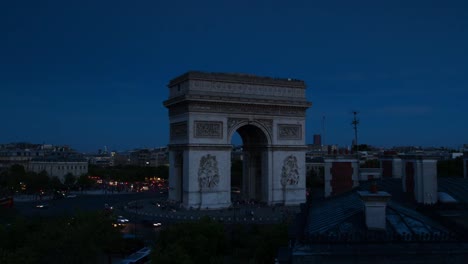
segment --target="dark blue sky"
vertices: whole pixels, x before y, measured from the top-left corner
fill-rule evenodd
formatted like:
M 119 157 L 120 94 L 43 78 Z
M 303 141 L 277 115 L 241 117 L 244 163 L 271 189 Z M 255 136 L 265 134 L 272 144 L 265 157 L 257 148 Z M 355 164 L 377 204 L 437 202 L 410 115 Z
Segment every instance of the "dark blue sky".
M 380 146 L 409 145 L 457 147 L 468 142 L 468 120 L 466 108 L 468 93 L 468 1 L 458 1 L 224 1 L 10 1 L 0 1 L 0 110 L 1 114 L 0 143 L 27 141 L 35 143 L 67 144 L 80 151 L 94 151 L 104 146 L 117 150 L 165 145 L 168 141 L 168 111 L 161 105 L 168 95 L 167 86 L 169 80 L 189 70 L 216 72 L 239 72 L 265 76 L 303 79 L 308 85 L 307 98 L 314 103 L 307 116 L 307 142 L 311 143 L 313 134 L 321 132 L 321 122 L 324 115 L 326 129 L 325 142 L 349 146 L 353 137 L 351 110 L 358 110 L 361 123 L 359 127 L 360 142 Z

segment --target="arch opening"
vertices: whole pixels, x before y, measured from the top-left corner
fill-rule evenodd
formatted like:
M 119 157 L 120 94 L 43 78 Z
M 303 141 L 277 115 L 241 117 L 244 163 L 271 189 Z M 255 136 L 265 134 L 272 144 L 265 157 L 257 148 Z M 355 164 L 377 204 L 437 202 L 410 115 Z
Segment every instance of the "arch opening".
M 231 153 L 231 202 L 235 204 L 245 202 L 267 202 L 267 192 L 266 190 L 268 169 L 267 171 L 268 161 L 268 155 L 267 150 L 268 142 L 268 138 L 264 131 L 255 125 L 249 124 L 238 127 L 231 139 L 233 146 L 233 150 Z M 234 145 L 237 143 L 241 143 L 241 145 Z

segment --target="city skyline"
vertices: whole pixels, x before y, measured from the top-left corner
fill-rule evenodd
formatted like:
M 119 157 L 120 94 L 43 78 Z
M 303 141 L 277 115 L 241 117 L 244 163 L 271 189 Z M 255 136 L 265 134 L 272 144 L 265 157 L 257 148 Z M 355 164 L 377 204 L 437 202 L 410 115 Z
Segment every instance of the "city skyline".
M 161 103 L 168 98 L 167 85 L 171 79 L 190 70 L 213 72 L 234 72 L 273 77 L 305 80 L 308 87 L 306 93 L 313 106 L 307 111 L 306 142 L 312 143 L 314 134 L 323 134 L 322 123 L 326 124 L 322 143 L 349 146 L 353 140 L 352 111 L 359 111 L 358 142 L 383 147 L 405 145 L 458 147 L 468 142 L 468 125 L 462 109 L 468 95 L 468 33 L 467 4 L 462 1 L 413 1 L 407 3 L 364 1 L 357 3 L 338 1 L 319 3 L 296 1 L 286 4 L 279 1 L 258 2 L 238 1 L 228 4 L 217 1 L 176 1 L 172 3 L 145 1 L 134 3 L 108 1 L 67 3 L 60 1 L 17 1 L 0 3 L 0 58 L 0 110 L 3 114 L 0 144 L 20 141 L 70 146 L 78 151 L 91 152 L 106 146 L 110 150 L 126 150 L 136 148 L 165 146 L 169 140 L 169 124 L 167 110 Z M 233 143 L 240 143 L 237 135 Z

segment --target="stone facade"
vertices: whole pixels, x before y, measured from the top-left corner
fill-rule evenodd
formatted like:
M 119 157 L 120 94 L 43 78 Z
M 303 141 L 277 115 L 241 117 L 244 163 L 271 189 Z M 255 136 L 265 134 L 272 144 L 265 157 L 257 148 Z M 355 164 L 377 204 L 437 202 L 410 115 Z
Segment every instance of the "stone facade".
M 305 85 L 303 81 L 287 79 L 278 79 L 241 74 L 189 72 L 170 81 L 169 86 L 169 98 L 163 103 L 169 110 L 170 128 L 169 161 L 170 165 L 169 192 L 169 199 L 181 202 L 183 206 L 206 209 L 225 208 L 231 205 L 231 140 L 234 133 L 238 132 L 243 141 L 243 158 L 242 194 L 245 199 L 252 199 L 270 204 L 298 204 L 305 201 L 305 113 L 311 104 L 305 99 Z
M 70 173 L 77 178 L 83 174 L 88 173 L 88 161 L 31 161 L 28 165 L 27 169 L 34 172 L 39 173 L 43 171 L 46 171 L 50 177 L 58 177 L 63 183 L 66 174 Z

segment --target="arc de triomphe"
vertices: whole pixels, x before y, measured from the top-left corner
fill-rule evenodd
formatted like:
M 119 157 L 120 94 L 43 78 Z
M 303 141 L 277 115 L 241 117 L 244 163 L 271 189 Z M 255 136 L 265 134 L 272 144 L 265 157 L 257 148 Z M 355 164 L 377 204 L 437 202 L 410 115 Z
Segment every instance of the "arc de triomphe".
M 305 163 L 305 119 L 306 111 L 312 104 L 306 100 L 305 91 L 305 82 L 298 80 L 270 78 L 243 74 L 188 72 L 170 81 L 169 86 L 169 99 L 163 103 L 169 109 L 170 132 L 169 157 L 170 166 L 169 187 L 169 199 L 181 202 L 184 207 L 207 209 L 225 208 L 231 206 L 231 141 L 234 133 L 238 132 L 242 140 L 243 171 L 241 193 L 244 199 L 252 199 L 270 204 L 282 203 L 288 205 L 300 204 L 306 200 L 305 179 L 306 168 Z

